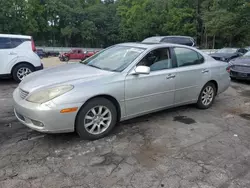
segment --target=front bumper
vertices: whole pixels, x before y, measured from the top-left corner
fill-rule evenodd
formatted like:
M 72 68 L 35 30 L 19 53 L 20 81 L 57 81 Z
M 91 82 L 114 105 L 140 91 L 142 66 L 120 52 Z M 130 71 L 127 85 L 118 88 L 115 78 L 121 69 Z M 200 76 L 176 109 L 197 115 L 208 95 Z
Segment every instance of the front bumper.
M 52 101 L 42 104 L 38 104 L 29 102 L 21 98 L 19 94 L 19 90 L 18 88 L 14 91 L 13 95 L 14 103 L 14 111 L 17 118 L 21 123 L 32 129 L 40 132 L 51 133 L 73 132 L 74 130 L 75 119 L 77 114 L 77 110 L 76 112 L 66 113 L 60 113 L 61 110 L 67 108 L 78 107 L 78 111 L 79 110 L 82 104 L 78 103 L 77 104 L 73 104 L 55 105 Z
M 231 70 L 230 73 L 230 77 L 232 78 L 244 80 L 250 80 L 250 73 L 246 73 L 233 70 Z

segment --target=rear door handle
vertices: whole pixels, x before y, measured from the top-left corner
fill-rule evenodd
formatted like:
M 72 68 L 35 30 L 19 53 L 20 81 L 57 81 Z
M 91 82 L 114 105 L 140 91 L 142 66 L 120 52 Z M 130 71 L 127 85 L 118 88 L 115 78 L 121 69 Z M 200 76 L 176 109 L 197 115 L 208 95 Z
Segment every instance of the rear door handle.
M 210 71 L 208 69 L 204 69 L 203 71 L 202 69 L 202 73 L 208 73 Z
M 171 79 L 176 77 L 176 75 L 174 74 L 170 74 L 168 75 L 167 75 L 166 79 Z

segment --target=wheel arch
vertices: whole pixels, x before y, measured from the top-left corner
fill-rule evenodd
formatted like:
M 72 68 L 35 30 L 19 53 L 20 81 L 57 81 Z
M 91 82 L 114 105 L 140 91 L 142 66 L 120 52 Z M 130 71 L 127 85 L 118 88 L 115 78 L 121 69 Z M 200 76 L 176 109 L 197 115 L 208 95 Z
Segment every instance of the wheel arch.
M 26 61 L 22 61 L 14 65 L 11 69 L 11 76 L 13 74 L 13 70 L 16 69 L 14 68 L 21 64 L 25 64 L 30 66 L 34 68 L 32 69 L 35 69 L 34 65 L 33 65 L 30 63 Z
M 214 80 L 211 80 L 207 82 L 203 87 L 209 83 L 213 83 L 215 86 L 216 92 L 216 96 L 218 92 L 218 82 Z
M 117 111 L 117 122 L 119 122 L 121 117 L 121 108 L 119 103 L 117 99 L 114 97 L 110 95 L 106 94 L 99 94 L 101 95 L 97 95 L 90 98 L 81 106 L 76 115 L 75 121 L 75 125 L 76 125 L 76 121 L 80 111 L 82 110 L 80 109 L 83 109 L 88 102 L 96 98 L 104 98 L 108 100 L 114 104 Z

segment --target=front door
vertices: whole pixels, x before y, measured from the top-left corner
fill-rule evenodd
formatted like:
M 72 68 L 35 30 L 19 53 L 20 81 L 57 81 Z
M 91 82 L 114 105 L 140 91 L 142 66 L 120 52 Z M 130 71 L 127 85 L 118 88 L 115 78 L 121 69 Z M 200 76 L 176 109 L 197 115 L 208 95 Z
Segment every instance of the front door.
M 139 74 L 139 75 L 128 74 L 125 80 L 125 97 L 126 113 L 127 117 L 135 116 L 149 112 L 172 106 L 174 104 L 175 86 L 175 66 L 173 65 L 169 49 L 167 48 L 161 48 L 152 51 L 143 58 L 137 65 L 137 66 L 141 65 L 150 67 L 150 74 L 146 75 Z

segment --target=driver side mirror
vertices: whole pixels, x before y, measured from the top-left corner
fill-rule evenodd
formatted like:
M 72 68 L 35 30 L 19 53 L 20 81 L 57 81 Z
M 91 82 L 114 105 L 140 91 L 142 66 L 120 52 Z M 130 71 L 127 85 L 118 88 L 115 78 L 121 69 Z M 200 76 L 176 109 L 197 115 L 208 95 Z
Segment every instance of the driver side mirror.
M 133 74 L 149 74 L 150 72 L 150 67 L 146 66 L 137 66 L 134 70 Z

